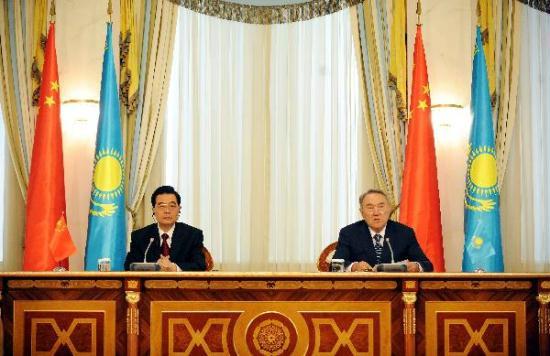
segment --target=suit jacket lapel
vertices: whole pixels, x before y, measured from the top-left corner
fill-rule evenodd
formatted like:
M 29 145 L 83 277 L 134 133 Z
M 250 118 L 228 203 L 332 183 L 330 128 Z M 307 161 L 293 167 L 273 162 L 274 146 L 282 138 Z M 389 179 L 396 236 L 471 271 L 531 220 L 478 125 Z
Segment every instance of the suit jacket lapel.
M 182 247 L 183 243 L 184 243 L 183 230 L 183 226 L 180 224 L 176 223 L 174 231 L 172 236 L 170 250 L 171 259 L 172 261 L 172 256 L 177 256 Z
M 361 227 L 362 231 L 363 238 L 360 239 L 362 244 L 361 249 L 366 250 L 367 256 L 367 262 L 372 265 L 370 266 L 374 268 L 374 264 L 371 264 L 369 261 L 376 263 L 376 255 L 375 251 L 374 246 L 368 225 L 364 222 Z

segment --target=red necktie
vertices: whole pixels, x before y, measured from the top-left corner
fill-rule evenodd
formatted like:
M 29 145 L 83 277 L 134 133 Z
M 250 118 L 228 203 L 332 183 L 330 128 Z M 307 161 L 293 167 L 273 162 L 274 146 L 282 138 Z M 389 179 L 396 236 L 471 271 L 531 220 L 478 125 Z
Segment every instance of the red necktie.
M 170 248 L 167 242 L 167 240 L 169 237 L 169 235 L 165 233 L 163 233 L 161 237 L 162 237 L 162 243 L 161 248 L 162 252 L 161 252 L 164 257 L 169 256 L 170 252 Z

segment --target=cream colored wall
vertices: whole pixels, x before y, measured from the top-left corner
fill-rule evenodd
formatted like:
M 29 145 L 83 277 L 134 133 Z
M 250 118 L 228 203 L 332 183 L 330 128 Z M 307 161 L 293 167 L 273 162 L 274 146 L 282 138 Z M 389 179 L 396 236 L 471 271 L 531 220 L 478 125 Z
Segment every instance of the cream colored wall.
M 99 100 L 103 54 L 106 32 L 106 23 L 108 19 L 106 8 L 108 1 L 59 0 L 56 3 L 56 42 L 62 101 L 75 100 Z M 68 226 L 78 250 L 70 259 L 71 270 L 82 270 L 85 250 L 89 201 L 91 189 L 91 182 L 99 106 L 80 103 L 76 104 L 65 103 L 62 108 L 62 115 L 66 197 Z M 114 49 L 118 48 L 119 28 L 119 1 L 113 1 L 113 45 Z M 118 63 L 118 51 L 115 49 L 115 63 Z
M 476 0 L 422 0 L 422 31 L 427 63 L 432 104 L 461 104 L 465 109 L 455 109 L 449 108 L 432 110 L 432 120 L 434 127 L 437 161 L 446 267 L 447 271 L 460 271 L 464 239 L 463 228 L 463 205 L 465 185 L 466 153 L 471 120 L 469 107 L 472 60 L 476 19 L 475 14 Z M 408 34 L 409 74 L 412 70 L 412 63 L 414 39 L 416 31 L 416 1 L 408 0 Z

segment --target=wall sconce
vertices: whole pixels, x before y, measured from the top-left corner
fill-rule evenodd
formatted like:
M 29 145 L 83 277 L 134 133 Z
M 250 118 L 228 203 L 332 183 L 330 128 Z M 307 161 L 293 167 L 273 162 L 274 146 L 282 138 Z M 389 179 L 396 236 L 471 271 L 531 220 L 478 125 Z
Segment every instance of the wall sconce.
M 99 117 L 99 101 L 94 99 L 72 99 L 62 101 L 61 112 L 61 117 L 64 131 L 66 132 L 67 139 L 82 140 L 87 141 L 94 138 L 97 130 L 97 125 Z
M 68 120 L 72 122 L 88 122 L 94 119 L 92 118 L 98 119 L 99 111 L 99 101 L 94 99 L 71 99 L 62 101 L 62 117 L 64 117 Z
M 460 120 L 462 119 L 464 106 L 459 104 L 431 104 L 432 114 L 432 120 L 435 125 L 442 127 L 452 127 L 460 124 Z

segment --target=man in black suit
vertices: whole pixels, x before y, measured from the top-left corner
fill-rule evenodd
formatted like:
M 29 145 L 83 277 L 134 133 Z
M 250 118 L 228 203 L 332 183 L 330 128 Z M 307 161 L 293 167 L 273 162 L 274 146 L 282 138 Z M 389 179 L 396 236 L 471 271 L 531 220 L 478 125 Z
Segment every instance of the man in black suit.
M 151 197 L 151 202 L 153 209 L 153 214 L 157 222 L 135 231 L 131 235 L 131 245 L 125 261 L 125 269 L 129 270 L 130 264 L 134 262 L 157 262 L 160 266 L 162 271 L 177 271 L 190 270 L 202 271 L 206 269 L 205 259 L 202 252 L 203 244 L 203 235 L 202 231 L 189 225 L 177 221 L 181 208 L 181 196 L 170 186 L 161 186 L 155 190 Z
M 384 192 L 379 190 L 370 190 L 359 197 L 360 209 L 363 219 L 341 229 L 335 253 L 333 259 L 345 259 L 346 269 L 350 271 L 367 271 L 377 264 L 382 263 L 401 262 L 405 263 L 409 272 L 433 271 L 433 266 L 424 253 L 418 243 L 412 228 L 389 219 L 392 209 Z

